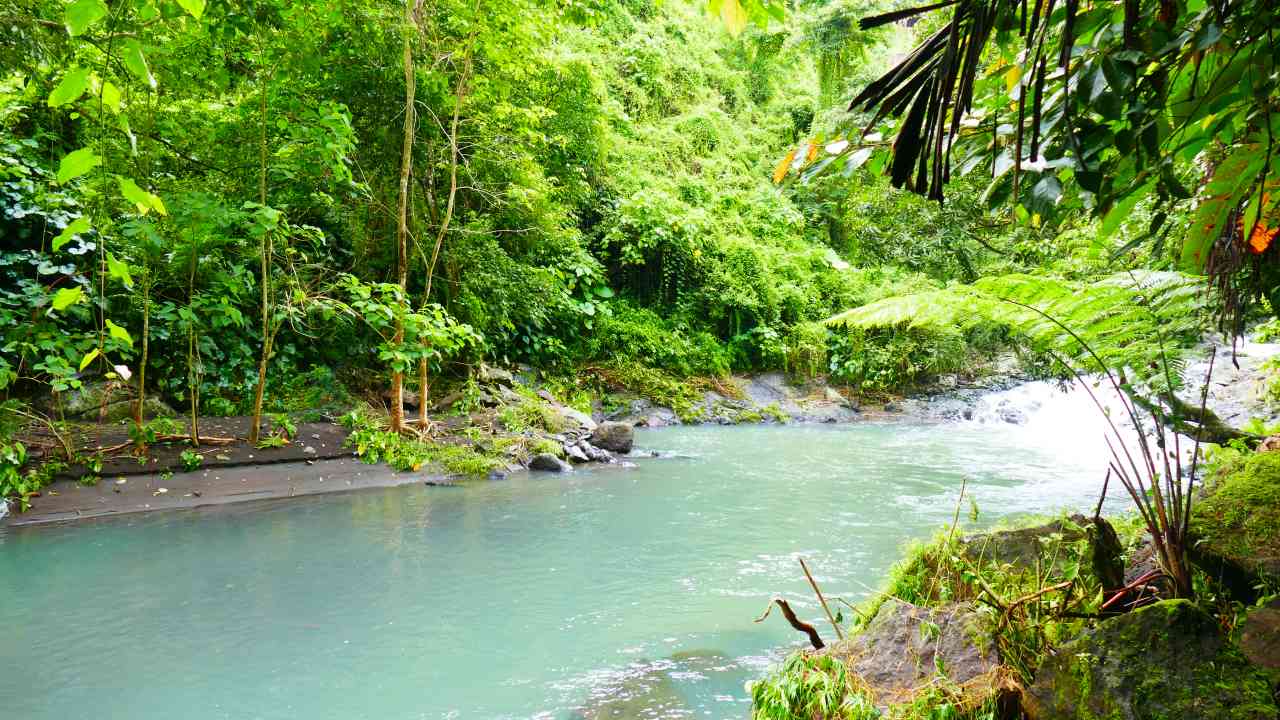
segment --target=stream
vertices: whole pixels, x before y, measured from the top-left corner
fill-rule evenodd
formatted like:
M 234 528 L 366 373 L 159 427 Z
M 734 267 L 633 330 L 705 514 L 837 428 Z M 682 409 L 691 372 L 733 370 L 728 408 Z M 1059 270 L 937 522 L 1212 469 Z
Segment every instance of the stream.
M 0 620 L 0 716 L 26 719 L 330 719 L 656 717 L 746 718 L 751 704 L 745 686 L 801 641 L 779 616 L 753 623 L 773 595 L 785 596 L 826 635 L 831 635 L 795 558 L 806 557 L 825 593 L 857 603 L 882 584 L 906 541 L 925 538 L 952 520 L 963 479 L 980 512 L 978 526 L 1020 514 L 1093 509 L 1102 480 L 1101 439 L 1080 399 L 1035 384 L 1015 388 L 967 421 L 670 428 L 638 431 L 637 444 L 662 457 L 636 457 L 637 468 L 602 467 L 566 475 L 529 474 L 457 487 L 410 486 L 27 529 L 0 529 Z M 1019 402 L 1023 423 L 1001 420 L 1007 402 Z

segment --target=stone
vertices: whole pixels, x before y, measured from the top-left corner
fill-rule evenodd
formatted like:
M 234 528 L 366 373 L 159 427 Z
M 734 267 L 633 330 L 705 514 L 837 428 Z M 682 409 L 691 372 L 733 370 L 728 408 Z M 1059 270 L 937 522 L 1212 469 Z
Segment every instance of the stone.
M 921 607 L 890 598 L 883 603 L 875 616 L 861 632 L 836 642 L 821 651 L 838 659 L 869 689 L 876 704 L 882 707 L 910 702 L 915 694 L 935 682 L 938 668 L 944 668 L 949 680 L 965 689 L 966 696 L 977 701 L 996 695 L 1004 696 L 1012 692 L 999 663 L 996 651 L 981 641 L 983 635 L 980 614 L 973 603 L 952 604 L 938 608 Z
M 1158 720 L 1177 718 L 1187 720 L 1275 720 L 1278 712 L 1268 680 L 1222 634 L 1217 620 L 1188 600 L 1165 600 L 1107 620 L 1062 646 L 1039 667 L 1034 683 L 1022 692 L 1022 707 L 1029 720 Z
M 304 447 L 303 453 L 309 455 L 315 455 L 318 451 L 312 446 L 309 445 Z
M 563 448 L 566 456 L 570 461 L 577 462 L 588 462 L 591 460 L 582 448 L 579 443 L 564 443 Z
M 1280 684 L 1280 599 L 1274 599 L 1267 605 L 1250 609 L 1241 627 L 1239 645 L 1246 658 L 1270 677 L 1273 684 Z
M 38 400 L 36 404 L 40 409 L 56 417 L 60 412 L 67 420 L 98 421 L 100 414 L 103 421 L 112 423 L 133 417 L 133 387 L 119 381 L 91 380 L 83 383 L 82 387 Z M 174 410 L 150 392 L 144 402 L 143 413 L 147 418 L 175 416 Z
M 1083 569 L 1088 568 L 1102 588 L 1111 589 L 1122 587 L 1124 576 L 1123 548 L 1113 527 L 1103 518 L 1086 518 L 1080 514 L 1034 527 L 984 533 L 961 539 L 962 550 L 972 562 L 1002 566 L 1010 566 L 1016 570 L 1034 573 L 1039 567 L 1056 558 L 1055 569 L 1061 570 L 1066 563 L 1080 560 Z M 1070 547 L 1084 540 L 1082 555 L 1064 551 L 1064 546 L 1055 547 L 1055 538 Z
M 600 424 L 591 435 L 591 443 L 605 450 L 624 454 L 631 451 L 634 441 L 634 427 L 626 423 L 611 421 L 607 421 Z
M 477 377 L 479 381 L 490 384 L 496 384 L 508 386 L 514 384 L 514 377 L 511 372 L 499 368 L 495 368 L 485 364 L 481 364 L 477 370 Z
M 597 427 L 597 423 L 589 415 L 574 408 L 566 406 L 555 405 L 554 408 L 561 416 L 583 428 L 593 432 Z
M 550 453 L 539 453 L 532 458 L 529 464 L 529 469 L 534 470 L 561 473 L 569 472 L 573 469 L 568 463 L 561 459 Z
M 535 392 L 538 397 L 551 404 L 558 404 L 558 402 L 554 396 L 550 392 L 545 389 L 540 389 Z

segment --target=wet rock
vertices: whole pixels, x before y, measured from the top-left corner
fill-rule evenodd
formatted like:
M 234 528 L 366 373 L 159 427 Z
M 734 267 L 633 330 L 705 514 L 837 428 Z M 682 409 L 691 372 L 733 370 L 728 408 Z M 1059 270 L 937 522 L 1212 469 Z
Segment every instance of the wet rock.
M 570 462 L 575 462 L 584 463 L 589 461 L 590 459 L 578 443 L 567 443 L 562 446 L 566 456 Z
M 990 563 L 1027 572 L 1036 572 L 1037 568 L 1056 559 L 1055 569 L 1060 570 L 1068 563 L 1079 561 L 1084 569 L 1090 569 L 1096 580 L 1105 588 L 1117 588 L 1123 585 L 1124 572 L 1123 549 L 1113 527 L 1103 518 L 1086 518 L 1080 514 L 1034 527 L 985 533 L 963 538 L 961 542 L 963 551 L 974 563 Z
M 591 435 L 591 443 L 605 450 L 624 454 L 631 451 L 634 441 L 634 427 L 627 423 L 608 421 L 599 425 Z
M 1268 675 L 1273 685 L 1280 686 L 1280 599 L 1273 599 L 1267 606 L 1250 609 L 1241 628 L 1239 644 L 1243 653 L 1248 660 Z
M 840 660 L 868 686 L 878 706 L 887 706 L 909 702 L 914 694 L 935 682 L 938 667 L 943 667 L 950 681 L 965 688 L 966 695 L 976 700 L 1011 692 L 1004 679 L 995 650 L 979 643 L 983 633 L 977 608 L 971 603 L 956 604 L 930 609 L 891 599 L 883 604 L 873 619 L 862 632 L 837 642 L 822 651 Z
M 1098 626 L 1059 648 L 1038 670 L 1034 684 L 1022 692 L 1023 709 L 1030 720 L 1154 720 L 1166 718 L 1242 720 L 1274 720 L 1278 713 L 1268 680 L 1220 632 L 1218 621 L 1188 600 L 1167 600 L 1101 622 Z
M 901 412 L 902 408 L 901 404 L 894 402 L 888 402 L 884 404 L 883 409 L 886 412 Z
M 308 445 L 303 448 L 303 453 L 309 455 L 313 455 L 317 454 L 317 450 L 312 446 Z
M 529 470 L 543 471 L 561 473 L 572 471 L 572 467 L 568 463 L 561 459 L 550 453 L 539 453 L 532 458 L 529 464 Z

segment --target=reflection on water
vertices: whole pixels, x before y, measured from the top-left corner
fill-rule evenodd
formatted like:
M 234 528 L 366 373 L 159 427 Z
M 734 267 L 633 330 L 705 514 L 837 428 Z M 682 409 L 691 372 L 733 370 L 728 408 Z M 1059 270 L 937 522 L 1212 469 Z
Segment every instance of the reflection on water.
M 847 427 L 671 428 L 640 433 L 638 443 L 679 457 L 638 460 L 639 468 L 518 477 L 459 488 L 403 487 L 207 511 L 165 514 L 0 534 L 0 580 L 6 631 L 0 643 L 0 692 L 7 716 L 26 718 L 334 718 L 539 718 L 746 717 L 750 703 L 743 684 L 762 672 L 798 639 L 781 621 L 752 624 L 772 595 L 782 595 L 812 620 L 821 617 L 795 559 L 807 557 L 826 593 L 855 602 L 878 586 L 906 540 L 925 536 L 951 519 L 963 477 L 987 519 L 1014 513 L 1092 507 L 1100 484 L 1100 459 L 1076 448 L 1039 444 L 1038 432 L 1007 424 L 964 423 L 947 425 L 866 424 Z

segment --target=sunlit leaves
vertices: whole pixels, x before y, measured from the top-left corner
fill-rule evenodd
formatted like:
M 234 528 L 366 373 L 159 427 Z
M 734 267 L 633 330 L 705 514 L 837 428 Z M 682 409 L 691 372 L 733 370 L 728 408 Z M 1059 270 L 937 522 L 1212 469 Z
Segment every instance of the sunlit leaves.
M 118 87 L 109 81 L 104 81 L 100 92 L 100 96 L 104 107 L 113 113 L 119 113 L 122 108 L 122 96 Z
M 60 312 L 73 305 L 80 302 L 84 299 L 84 293 L 81 287 L 73 287 L 69 288 L 60 288 L 55 292 L 51 301 L 51 306 L 52 310 Z
M 65 155 L 60 162 L 55 181 L 59 184 L 64 184 L 91 171 L 102 163 L 102 158 L 94 153 L 90 148 L 82 148 Z
M 729 33 L 736 36 L 742 32 L 749 21 L 762 28 L 767 26 L 770 20 L 781 21 L 785 19 L 785 8 L 782 0 L 707 0 L 708 13 L 719 18 Z
M 98 21 L 107 16 L 109 10 L 103 0 L 76 0 L 66 7 L 64 18 L 65 24 L 69 34 L 73 37 L 81 35 Z
M 150 88 L 154 89 L 158 86 L 156 80 L 150 69 L 140 43 L 136 40 L 130 39 L 125 42 L 121 52 L 121 59 L 131 74 L 148 84 Z
M 153 210 L 162 215 L 167 215 L 167 211 L 162 201 L 157 195 L 142 189 L 131 179 L 121 176 L 117 176 L 118 185 L 121 193 L 125 199 L 134 204 L 139 213 L 144 215 Z
M 53 239 L 51 247 L 55 253 L 59 250 L 76 235 L 86 233 L 92 228 L 88 217 L 82 215 L 74 220 L 58 235 Z
M 73 67 L 66 72 L 58 84 L 50 94 L 47 100 L 48 105 L 55 108 L 72 103 L 79 99 L 90 86 L 91 71 L 87 68 Z
M 109 334 L 113 338 L 123 343 L 129 347 L 133 347 L 133 340 L 130 334 L 123 328 L 117 325 L 109 319 L 105 319 L 105 324 Z
M 80 372 L 83 372 L 94 360 L 100 356 L 100 351 L 98 348 L 94 348 L 84 355 L 79 364 L 78 368 Z
M 178 4 L 186 11 L 196 19 L 200 19 L 204 11 L 206 5 L 205 0 L 177 0 Z
M 115 280 L 119 280 L 127 289 L 132 289 L 133 285 L 133 280 L 129 268 L 127 264 L 118 260 L 113 254 L 107 253 L 107 263 L 108 273 L 111 278 Z

